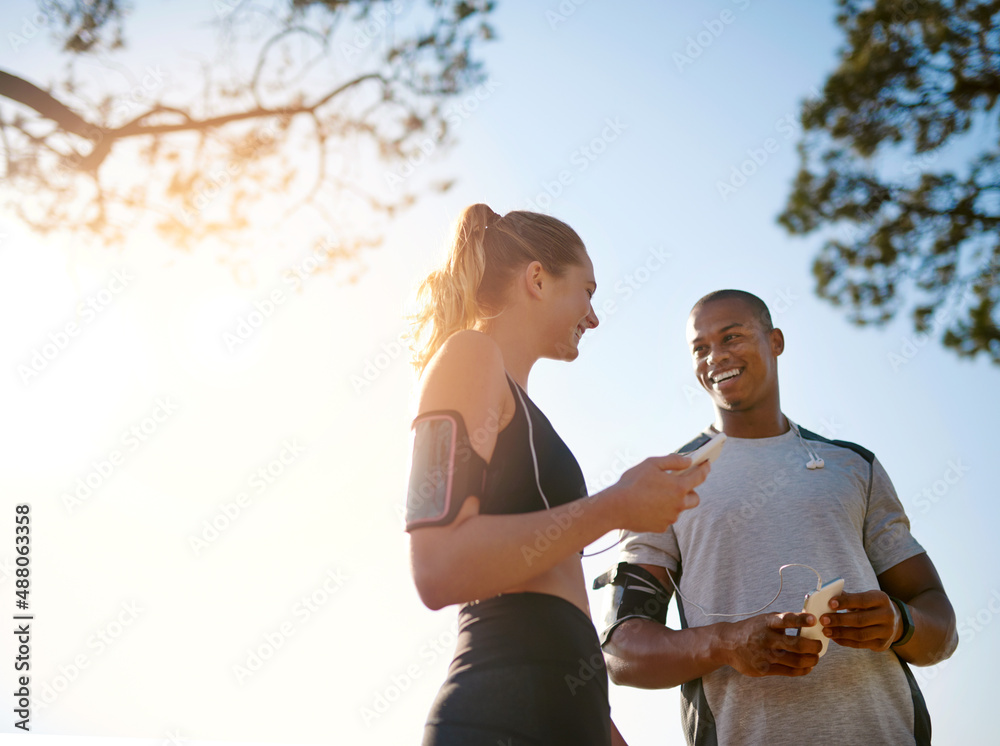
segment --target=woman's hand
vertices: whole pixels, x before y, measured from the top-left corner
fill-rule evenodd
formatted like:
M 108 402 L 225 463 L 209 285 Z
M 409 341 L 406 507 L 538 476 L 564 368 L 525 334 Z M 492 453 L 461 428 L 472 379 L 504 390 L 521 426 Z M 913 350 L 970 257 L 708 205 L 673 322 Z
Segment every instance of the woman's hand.
M 675 522 L 682 511 L 699 505 L 699 498 L 694 489 L 706 479 L 712 466 L 706 461 L 690 471 L 683 474 L 677 473 L 691 465 L 689 457 L 674 454 L 666 456 L 649 458 L 623 473 L 617 484 L 607 490 L 616 502 L 617 527 L 637 532 L 662 532 Z

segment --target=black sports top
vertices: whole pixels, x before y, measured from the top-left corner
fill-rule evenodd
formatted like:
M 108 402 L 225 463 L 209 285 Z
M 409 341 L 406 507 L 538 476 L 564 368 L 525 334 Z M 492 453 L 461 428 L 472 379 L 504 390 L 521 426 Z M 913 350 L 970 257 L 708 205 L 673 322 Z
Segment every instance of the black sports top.
M 480 514 L 512 514 L 532 512 L 562 505 L 587 495 L 586 485 L 578 462 L 542 412 L 508 374 L 508 382 L 515 399 L 515 412 L 507 426 L 499 432 L 490 462 L 486 463 L 473 448 L 477 433 L 470 437 L 460 414 L 452 409 L 424 413 L 414 420 L 414 452 L 407 498 L 406 528 L 448 525 L 455 519 L 466 497 L 474 495 L 480 498 Z
M 499 433 L 491 459 L 486 468 L 484 493 L 481 497 L 481 514 L 505 514 L 524 513 L 565 504 L 587 496 L 587 488 L 582 472 L 576 459 L 547 418 L 515 381 L 508 375 L 508 381 L 515 398 L 515 413 L 508 425 Z M 531 449 L 532 441 L 537 459 L 538 481 Z

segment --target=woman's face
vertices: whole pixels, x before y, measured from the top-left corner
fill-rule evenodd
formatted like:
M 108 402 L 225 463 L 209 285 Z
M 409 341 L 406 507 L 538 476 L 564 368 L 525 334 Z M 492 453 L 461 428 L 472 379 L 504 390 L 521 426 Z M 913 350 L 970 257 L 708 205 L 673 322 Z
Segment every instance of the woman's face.
M 599 322 L 592 305 L 592 298 L 597 288 L 593 265 L 588 255 L 581 250 L 581 264 L 568 267 L 562 276 L 551 278 L 551 291 L 548 295 L 547 337 L 552 340 L 552 349 L 548 357 L 564 360 L 574 360 L 579 354 L 578 347 L 580 339 L 587 330 L 596 327 Z

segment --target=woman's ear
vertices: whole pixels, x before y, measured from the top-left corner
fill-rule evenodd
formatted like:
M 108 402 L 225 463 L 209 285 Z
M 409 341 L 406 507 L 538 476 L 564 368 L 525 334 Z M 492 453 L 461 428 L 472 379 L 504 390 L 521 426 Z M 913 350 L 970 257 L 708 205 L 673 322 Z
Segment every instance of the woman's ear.
M 531 297 L 541 298 L 547 283 L 547 275 L 541 263 L 536 260 L 528 264 L 525 269 L 523 275 L 526 290 Z

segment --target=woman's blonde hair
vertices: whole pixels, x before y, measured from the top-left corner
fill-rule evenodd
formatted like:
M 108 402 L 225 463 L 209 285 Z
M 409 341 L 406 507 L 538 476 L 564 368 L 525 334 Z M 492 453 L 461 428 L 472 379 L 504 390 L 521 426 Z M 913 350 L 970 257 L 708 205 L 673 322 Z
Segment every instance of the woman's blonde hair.
M 443 267 L 430 273 L 420 286 L 417 295 L 418 310 L 412 315 L 413 364 L 421 372 L 450 335 L 461 330 L 482 328 L 483 324 L 503 310 L 510 282 L 517 271 L 533 261 L 539 261 L 548 273 L 561 277 L 569 266 L 580 265 L 585 248 L 578 234 L 562 221 L 547 215 L 525 211 L 512 211 L 501 217 L 485 204 L 475 204 L 466 208 L 458 220 L 447 260 Z

